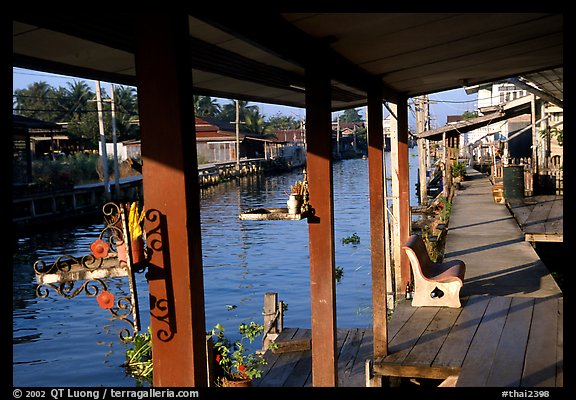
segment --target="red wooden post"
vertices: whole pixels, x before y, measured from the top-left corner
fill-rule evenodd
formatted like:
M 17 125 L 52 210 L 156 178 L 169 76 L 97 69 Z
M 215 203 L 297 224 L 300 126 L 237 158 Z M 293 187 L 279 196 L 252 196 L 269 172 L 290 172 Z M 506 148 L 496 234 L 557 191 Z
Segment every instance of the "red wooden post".
M 386 183 L 384 175 L 384 142 L 382 102 L 380 90 L 374 89 L 368 92 L 368 156 L 369 178 L 370 214 L 370 239 L 372 274 L 373 343 L 374 358 L 384 357 L 388 354 L 387 343 L 387 324 L 386 259 L 385 254 L 386 250 L 384 225 L 385 201 L 383 194 Z
M 399 216 L 400 244 L 406 243 L 410 235 L 411 222 L 410 217 L 409 165 L 408 142 L 408 109 L 407 98 L 404 96 L 399 96 L 397 103 L 398 133 L 398 162 L 397 169 L 399 184 L 399 189 L 398 193 L 399 201 Z M 401 288 L 396 288 L 397 292 L 405 295 L 407 283 L 410 281 L 411 273 L 409 260 L 407 254 L 401 250 L 400 262 L 401 268 Z
M 314 216 L 309 219 L 309 235 L 312 332 L 312 386 L 337 386 L 336 318 L 335 273 L 334 231 L 333 214 L 333 195 L 331 125 L 331 91 L 330 80 L 325 70 L 318 67 L 308 67 L 306 71 L 306 108 L 307 166 L 310 203 L 315 212 Z
M 192 91 L 188 20 L 186 15 L 171 16 L 159 13 L 152 15 L 137 15 L 137 43 L 136 61 L 142 145 L 144 205 L 148 213 L 146 224 L 148 246 L 153 249 L 149 270 L 152 338 L 153 342 L 154 386 L 207 386 L 204 303 L 199 196 Z

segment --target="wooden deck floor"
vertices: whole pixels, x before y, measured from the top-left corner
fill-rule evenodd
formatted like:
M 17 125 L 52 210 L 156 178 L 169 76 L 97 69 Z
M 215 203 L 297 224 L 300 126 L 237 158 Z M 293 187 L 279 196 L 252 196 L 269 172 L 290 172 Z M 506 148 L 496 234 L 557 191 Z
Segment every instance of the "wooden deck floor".
M 372 350 L 373 346 L 372 333 L 371 329 L 355 328 L 338 328 L 337 333 L 337 345 L 339 350 L 338 363 L 338 375 L 339 387 L 365 387 L 365 360 L 372 359 Z M 268 363 L 265 367 L 263 376 L 253 382 L 253 386 L 260 387 L 312 387 L 311 360 L 311 350 L 291 352 L 276 354 L 269 350 L 265 354 Z M 286 341 L 311 338 L 311 330 L 300 328 L 286 328 L 277 339 Z
M 398 376 L 443 379 L 454 375 L 458 376 L 457 386 L 528 387 L 548 387 L 563 386 L 563 299 L 489 296 L 471 296 L 460 309 L 432 307 L 412 308 L 406 303 L 394 313 L 389 329 L 389 356 L 374 361 L 374 372 L 386 376 Z
M 442 380 L 452 376 L 457 376 L 457 386 L 468 387 L 563 387 L 563 298 L 508 297 L 479 295 L 463 299 L 463 307 L 458 309 L 441 307 L 412 307 L 408 301 L 399 304 L 389 323 L 389 354 L 386 358 L 374 360 L 373 371 L 378 375 Z M 338 329 L 338 377 L 339 387 L 362 387 L 366 386 L 365 362 L 372 359 L 372 333 L 369 328 Z M 311 387 L 311 350 L 277 354 L 267 351 L 265 356 L 268 361 L 262 377 L 254 381 L 253 387 Z M 284 330 L 278 340 L 297 340 L 312 337 L 309 329 L 290 328 Z
M 563 196 L 549 195 L 540 195 L 538 196 L 526 197 L 522 199 L 511 199 L 507 200 L 508 206 L 525 235 L 525 240 L 535 242 L 563 242 Z

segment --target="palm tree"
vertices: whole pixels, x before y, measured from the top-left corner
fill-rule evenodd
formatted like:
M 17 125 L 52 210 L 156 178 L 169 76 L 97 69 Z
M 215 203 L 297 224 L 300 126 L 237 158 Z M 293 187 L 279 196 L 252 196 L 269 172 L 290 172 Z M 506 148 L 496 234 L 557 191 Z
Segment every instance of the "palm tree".
M 139 131 L 137 124 L 133 123 L 138 117 L 138 105 L 136 93 L 136 89 L 132 87 L 122 86 L 115 86 L 114 93 L 116 108 L 116 128 L 117 126 L 119 140 L 138 137 Z
M 258 107 L 253 108 L 255 109 L 248 110 L 245 114 L 245 127 L 247 131 L 263 135 L 267 132 L 267 125 L 265 121 L 265 116 L 260 114 L 260 111 Z
M 219 119 L 225 123 L 230 123 L 235 121 L 236 115 L 236 105 L 235 100 L 231 100 L 231 102 L 223 106 L 219 115 Z M 248 105 L 248 101 L 239 100 L 239 119 L 240 123 L 246 123 L 246 115 L 259 109 L 254 105 Z
M 217 117 L 221 111 L 221 107 L 217 100 L 213 99 L 209 96 L 194 96 L 195 107 L 196 115 L 200 117 Z
M 26 89 L 19 89 L 14 92 L 14 102 L 13 100 L 14 111 L 20 115 L 45 121 L 54 122 L 57 112 L 55 112 L 54 103 L 56 96 L 54 88 L 44 81 L 41 81 L 30 84 Z
M 93 98 L 94 94 L 88 85 L 85 81 L 74 81 L 73 83 L 67 82 L 68 87 L 64 89 L 60 88 L 59 91 L 62 97 L 59 101 L 60 101 L 67 111 L 63 117 L 63 121 L 80 121 L 88 110 L 88 101 Z

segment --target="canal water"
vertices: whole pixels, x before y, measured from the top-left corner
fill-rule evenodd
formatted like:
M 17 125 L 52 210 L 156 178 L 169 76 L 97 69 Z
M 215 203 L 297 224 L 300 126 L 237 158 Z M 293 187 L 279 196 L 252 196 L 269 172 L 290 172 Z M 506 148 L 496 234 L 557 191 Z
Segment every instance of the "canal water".
M 241 221 L 238 216 L 243 210 L 262 207 L 286 207 L 286 191 L 297 180 L 303 178 L 301 169 L 281 175 L 247 177 L 203 190 L 201 200 L 202 242 L 204 269 L 206 324 L 207 331 L 220 322 L 228 332 L 235 332 L 240 323 L 254 321 L 261 324 L 264 294 L 275 291 L 287 305 L 284 322 L 285 327 L 310 327 L 308 229 L 306 221 Z M 82 294 L 67 300 L 52 290 L 47 298 L 37 298 L 33 264 L 37 259 L 52 260 L 63 254 L 79 256 L 89 253 L 89 246 L 104 226 L 99 222 L 81 224 L 65 230 L 56 226 L 51 231 L 19 237 L 13 261 L 13 386 L 137 386 L 137 381 L 124 373 L 125 347 L 117 333 L 126 324 L 112 319 L 108 311 L 99 307 L 95 298 Z M 336 265 L 344 272 L 336 288 L 337 302 L 337 326 L 342 327 L 371 327 L 371 292 L 368 182 L 368 160 L 352 159 L 335 162 L 334 167 Z M 144 274 L 137 274 L 141 319 L 144 330 L 149 324 L 148 289 Z M 107 279 L 108 289 L 117 296 L 128 295 L 127 277 Z M 417 175 L 417 151 L 414 147 L 410 152 L 411 203 L 416 205 L 415 186 Z M 359 244 L 345 244 L 341 240 L 355 234 L 360 238 Z

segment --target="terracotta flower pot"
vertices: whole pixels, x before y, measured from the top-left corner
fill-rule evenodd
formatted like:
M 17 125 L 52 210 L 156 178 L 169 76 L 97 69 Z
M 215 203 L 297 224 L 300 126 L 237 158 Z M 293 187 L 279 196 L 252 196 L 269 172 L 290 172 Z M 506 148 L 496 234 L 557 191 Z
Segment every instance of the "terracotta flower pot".
M 132 264 L 136 264 L 141 262 L 145 260 L 144 249 L 144 242 L 142 236 L 139 237 L 131 241 L 131 247 L 132 261 L 131 259 Z M 121 262 L 127 262 L 127 257 L 126 246 L 125 244 L 117 247 L 118 254 L 118 260 Z

